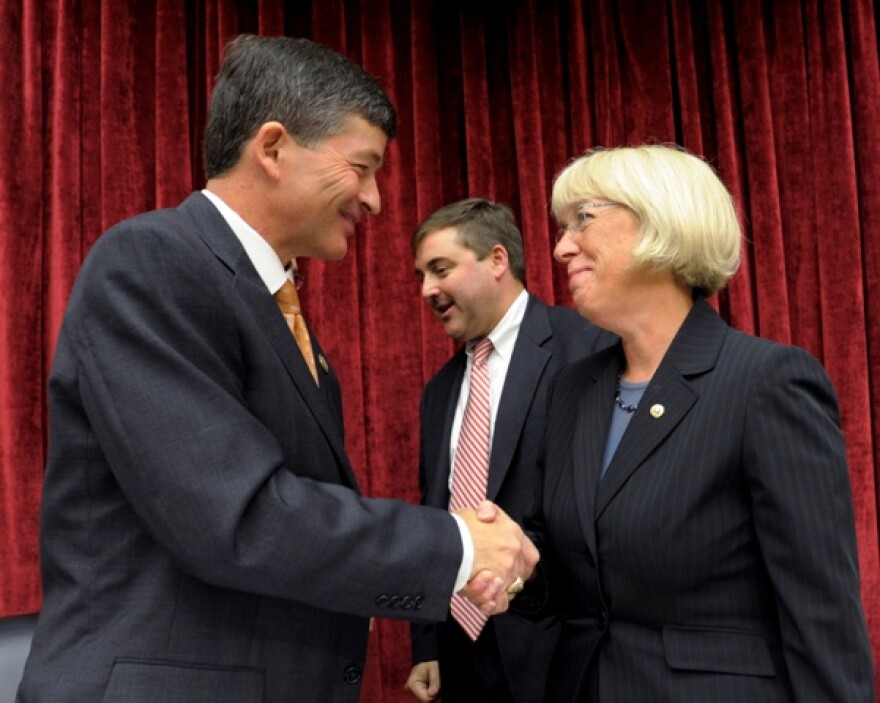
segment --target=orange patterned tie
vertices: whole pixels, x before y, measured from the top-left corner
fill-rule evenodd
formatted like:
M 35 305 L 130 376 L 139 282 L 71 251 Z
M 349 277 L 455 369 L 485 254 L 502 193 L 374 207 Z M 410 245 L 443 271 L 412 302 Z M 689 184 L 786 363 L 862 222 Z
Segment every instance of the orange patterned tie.
M 490 452 L 490 391 L 487 359 L 492 350 L 492 342 L 487 338 L 480 341 L 474 349 L 468 398 L 454 460 L 452 493 L 449 506 L 450 512 L 465 507 L 476 508 L 486 497 Z M 452 598 L 450 606 L 453 617 L 472 640 L 476 641 L 488 618 L 478 607 L 463 597 L 456 594 Z
M 274 297 L 298 345 L 304 359 L 316 383 L 319 383 L 311 341 L 301 310 L 300 302 L 296 288 L 288 279 Z

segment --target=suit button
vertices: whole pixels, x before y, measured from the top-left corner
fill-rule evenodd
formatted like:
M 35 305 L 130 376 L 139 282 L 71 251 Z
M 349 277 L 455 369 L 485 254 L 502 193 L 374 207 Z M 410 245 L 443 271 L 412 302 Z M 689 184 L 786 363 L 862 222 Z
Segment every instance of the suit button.
M 402 598 L 401 607 L 404 609 L 411 609 L 413 606 L 413 598 L 410 596 L 405 596 Z
M 597 622 L 599 630 L 604 632 L 608 626 L 608 616 L 607 612 L 603 610 L 598 614 L 597 618 Z
M 413 609 L 419 610 L 423 607 L 424 601 L 424 597 L 420 595 L 413 598 Z
M 402 601 L 402 596 L 396 595 L 391 597 L 387 605 L 392 608 L 399 608 Z
M 345 683 L 353 685 L 359 683 L 362 677 L 362 669 L 358 666 L 354 665 L 350 665 L 344 670 L 343 677 Z
M 383 608 L 387 607 L 389 602 L 390 598 L 387 594 L 382 594 L 376 598 L 375 602 L 378 607 Z

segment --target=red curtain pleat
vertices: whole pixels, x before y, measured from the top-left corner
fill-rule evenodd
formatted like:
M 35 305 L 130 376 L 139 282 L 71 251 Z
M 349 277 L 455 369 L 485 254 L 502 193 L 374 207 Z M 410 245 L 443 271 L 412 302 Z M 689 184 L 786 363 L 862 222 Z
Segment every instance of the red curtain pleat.
M 454 80 L 460 79 L 460 69 L 456 63 L 451 61 L 442 41 L 457 36 L 439 28 L 430 3 L 413 3 L 411 7 L 409 49 L 411 56 L 413 84 L 418 83 L 418 89 L 412 91 L 412 163 L 414 182 L 413 218 L 399 235 L 409 244 L 411 235 L 419 222 L 435 210 L 456 197 L 451 193 L 463 192 L 460 182 L 453 178 L 458 172 L 456 160 L 459 125 L 446 116 L 461 113 L 461 104 L 455 98 L 457 93 L 450 90 L 441 90 L 441 76 Z M 414 339 L 420 343 L 411 353 L 420 357 L 420 375 L 423 382 L 452 354 L 453 346 L 437 324 L 433 313 L 424 305 L 419 305 L 418 330 Z M 417 280 L 413 277 L 412 296 L 418 299 L 420 289 Z
M 516 177 L 513 193 L 519 193 L 516 204 L 521 215 L 519 223 L 524 242 L 527 283 L 530 290 L 544 300 L 553 297 L 553 267 L 546 266 L 553 242 L 550 235 L 548 198 L 546 186 L 565 151 L 564 147 L 556 150 L 546 148 L 563 134 L 558 125 L 557 119 L 544 117 L 546 113 L 556 116 L 558 108 L 553 101 L 560 93 L 561 81 L 554 80 L 554 65 L 550 65 L 546 73 L 541 71 L 539 59 L 548 53 L 541 54 L 538 46 L 541 29 L 538 25 L 538 17 L 550 22 L 555 14 L 551 9 L 538 13 L 533 5 L 521 4 L 514 12 L 508 38 L 511 47 L 508 79 L 510 86 L 510 98 L 516 118 L 512 121 L 514 148 L 511 155 L 517 168 L 509 169 L 510 157 L 505 155 L 504 170 L 512 170 Z M 493 197 L 504 199 L 501 195 L 492 192 Z
M 869 365 L 865 299 L 869 292 L 864 280 L 863 243 L 866 238 L 876 239 L 876 232 L 861 231 L 859 217 L 860 205 L 870 211 L 880 205 L 880 201 L 860 201 L 855 154 L 862 145 L 855 142 L 854 124 L 861 118 L 855 113 L 850 84 L 845 21 L 843 9 L 815 0 L 807 4 L 808 67 L 810 79 L 810 149 L 815 185 L 810 195 L 814 200 L 815 219 L 811 218 L 810 259 L 818 263 L 816 315 L 803 326 L 818 330 L 817 348 L 809 349 L 823 361 L 839 395 L 847 446 L 859 539 L 859 559 L 862 572 L 862 590 L 876 650 L 880 625 L 877 598 L 880 576 L 878 561 L 876 467 L 872 461 L 878 438 L 871 434 L 871 415 L 879 409 L 875 398 L 873 403 L 864 371 Z M 876 30 L 874 36 L 874 72 L 877 68 Z
M 785 161 L 786 154 L 780 154 L 776 143 L 778 136 L 773 129 L 772 91 L 766 31 L 773 29 L 764 25 L 762 7 L 755 3 L 735 8 L 734 23 L 739 50 L 738 55 L 737 76 L 742 94 L 747 98 L 741 102 L 741 117 L 743 125 L 743 144 L 748 177 L 747 184 L 751 206 L 749 222 L 751 233 L 749 240 L 759 315 L 755 333 L 786 342 L 791 340 L 788 317 L 789 301 L 785 284 L 786 266 L 782 216 L 779 197 L 778 170 L 782 165 L 775 160 L 779 155 Z M 793 22 L 788 30 L 797 30 L 798 25 Z M 787 9 L 797 11 L 796 6 Z
M 37 571 L 37 513 L 44 456 L 44 394 L 46 358 L 44 335 L 46 308 L 43 265 L 43 220 L 44 176 L 42 164 L 46 150 L 43 132 L 43 74 L 44 28 L 39 7 L 21 4 L 5 12 L 6 27 L 0 28 L 6 55 L 0 65 L 0 98 L 3 111 L 3 126 L 0 130 L 0 222 L 4 223 L 0 259 L 0 284 L 4 293 L 0 298 L 0 489 L 0 530 L 5 537 L 0 545 L 0 613 L 16 613 L 22 607 L 37 608 L 40 594 Z
M 163 59 L 155 61 L 155 83 L 153 103 L 155 107 L 155 143 L 152 148 L 155 155 L 152 175 L 155 185 L 156 207 L 162 208 L 176 206 L 180 201 L 181 196 L 193 188 L 192 177 L 195 155 L 190 145 L 190 135 L 192 131 L 190 111 L 191 100 L 188 89 L 186 15 L 183 5 L 175 0 L 156 0 L 156 15 L 153 42 L 155 56 Z
M 876 470 L 880 456 L 880 220 L 880 76 L 875 3 L 870 0 L 672 0 L 660 4 L 631 0 L 521 0 L 515 3 L 384 0 L 258 1 L 220 0 L 84 3 L 73 0 L 22 0 L 4 5 L 6 58 L 0 65 L 0 219 L 5 225 L 0 247 L 0 513 L 0 615 L 39 609 L 38 508 L 47 429 L 45 380 L 67 297 L 83 258 L 100 233 L 119 219 L 146 209 L 173 206 L 202 184 L 201 141 L 212 83 L 226 42 L 239 31 L 311 37 L 360 62 L 385 85 L 399 109 L 400 127 L 379 177 L 384 212 L 363 222 L 344 261 L 301 263 L 308 280 L 302 296 L 311 324 L 343 384 L 347 447 L 364 494 L 417 501 L 419 390 L 456 348 L 421 301 L 408 244 L 417 222 L 442 204 L 468 196 L 488 196 L 511 205 L 524 231 L 529 287 L 548 302 L 570 303 L 565 277 L 551 259 L 553 223 L 548 211 L 551 177 L 573 157 L 594 146 L 650 141 L 679 143 L 710 160 L 730 188 L 742 215 L 746 240 L 741 270 L 714 304 L 737 328 L 807 348 L 824 363 L 840 396 L 854 494 L 865 607 L 876 653 L 880 654 L 880 552 L 878 545 Z M 402 686 L 410 667 L 407 625 L 381 619 L 372 630 L 363 701 L 407 701 Z
M 462 12 L 460 32 L 461 36 L 461 76 L 463 100 L 465 139 L 464 148 L 466 159 L 468 193 L 495 193 L 495 180 L 493 150 L 493 129 L 501 122 L 492 120 L 488 110 L 489 102 L 488 69 L 485 42 L 485 27 L 479 23 L 470 21 L 471 15 Z
M 857 386 L 858 433 L 846 428 L 848 445 L 862 448 L 852 461 L 853 491 L 858 522 L 862 587 L 868 619 L 874 641 L 875 663 L 880 661 L 878 644 L 880 627 L 880 571 L 878 550 L 875 544 L 878 499 L 877 468 L 880 464 L 880 322 L 880 238 L 877 234 L 880 229 L 880 141 L 876 137 L 877 126 L 880 122 L 880 65 L 878 59 L 877 9 L 870 0 L 857 0 L 848 4 L 846 23 L 848 82 L 853 87 L 851 96 L 852 124 L 846 131 L 854 140 L 857 218 L 850 236 L 859 240 L 861 245 L 861 271 L 853 271 L 849 261 L 844 272 L 852 276 L 862 288 L 863 308 L 852 307 L 847 318 L 857 329 L 857 339 L 863 328 L 867 339 L 866 346 L 855 351 L 866 355 L 865 365 L 841 369 L 841 373 Z M 851 344 L 848 332 L 843 330 L 843 338 L 832 348 Z M 822 206 L 834 209 L 833 200 L 825 191 Z M 841 394 L 842 405 L 850 404 L 844 390 Z M 867 405 L 858 402 L 866 393 Z

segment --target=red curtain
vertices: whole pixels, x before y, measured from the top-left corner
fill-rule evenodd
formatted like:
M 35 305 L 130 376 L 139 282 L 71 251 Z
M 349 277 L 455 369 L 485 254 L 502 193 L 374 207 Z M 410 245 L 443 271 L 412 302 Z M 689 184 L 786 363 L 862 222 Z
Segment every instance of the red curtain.
M 39 610 L 38 508 L 47 430 L 45 383 L 58 327 L 73 279 L 88 248 L 108 225 L 142 210 L 175 205 L 203 181 L 200 146 L 211 83 L 225 42 L 239 31 L 307 36 L 346 53 L 382 80 L 399 109 L 401 126 L 382 173 L 383 213 L 366 224 L 343 263 L 308 263 L 304 305 L 344 384 L 348 446 L 365 493 L 416 501 L 417 414 L 420 388 L 454 349 L 419 299 L 407 240 L 416 223 L 437 206 L 470 195 L 485 195 L 511 204 L 524 229 L 530 290 L 549 302 L 569 302 L 563 274 L 552 262 L 549 187 L 553 174 L 588 147 L 650 141 L 677 142 L 711 160 L 735 195 L 745 222 L 746 252 L 743 268 L 717 303 L 724 317 L 741 329 L 807 348 L 824 363 L 840 395 L 854 492 L 864 602 L 878 662 L 880 649 L 880 554 L 878 550 L 876 466 L 880 447 L 880 207 L 880 72 L 878 68 L 878 9 L 871 0 L 506 0 L 434 1 L 252 0 L 3 0 L 0 39 L 6 48 L 0 67 L 0 286 L 0 594 L 0 616 Z M 404 624 L 381 620 L 373 632 L 364 701 L 402 701 L 410 654 Z

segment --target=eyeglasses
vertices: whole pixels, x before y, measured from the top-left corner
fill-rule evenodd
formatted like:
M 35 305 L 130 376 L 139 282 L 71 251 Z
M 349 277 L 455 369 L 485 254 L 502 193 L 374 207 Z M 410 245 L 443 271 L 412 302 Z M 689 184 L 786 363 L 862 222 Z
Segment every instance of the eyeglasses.
M 594 217 L 587 211 L 594 208 L 617 206 L 624 206 L 624 203 L 613 201 L 594 201 L 582 203 L 578 206 L 575 212 L 577 217 L 575 223 L 570 223 L 559 229 L 555 240 L 557 244 L 567 233 L 573 236 L 581 233 L 590 223 Z

